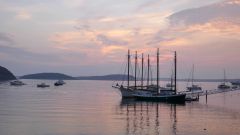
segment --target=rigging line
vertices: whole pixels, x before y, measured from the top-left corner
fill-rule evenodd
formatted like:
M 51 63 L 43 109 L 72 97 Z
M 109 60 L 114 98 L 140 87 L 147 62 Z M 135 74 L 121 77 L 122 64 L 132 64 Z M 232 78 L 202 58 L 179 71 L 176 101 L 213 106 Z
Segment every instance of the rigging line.
M 126 62 L 121 62 L 121 66 L 120 66 L 118 74 L 119 73 L 120 73 L 124 70 L 122 70 L 124 67 L 124 63 Z M 117 80 L 114 80 L 112 84 L 112 85 L 116 84 L 114 83 L 117 82 Z M 120 81 L 119 79 L 118 81 Z M 123 81 L 123 80 L 122 79 L 122 81 Z
M 130 63 L 130 75 L 132 76 L 134 72 L 133 70 L 133 66 L 131 62 Z M 129 79 L 131 80 L 131 78 Z M 130 82 L 131 82 L 132 81 L 130 81 Z
M 192 72 L 193 71 L 189 72 L 189 73 L 187 84 L 187 88 L 189 85 L 191 76 Z
M 146 80 L 147 76 L 147 70 L 144 70 L 144 72 L 143 79 L 146 84 L 147 78 Z M 144 69 L 147 69 L 147 65 L 144 64 Z
M 152 86 L 153 82 L 152 84 L 153 81 L 152 72 L 152 67 L 153 66 L 149 65 L 150 69 L 150 79 L 151 77 L 150 82 Z
M 125 81 L 126 77 L 127 64 L 125 64 L 124 75 L 123 73 L 122 81 L 121 85 L 123 85 Z

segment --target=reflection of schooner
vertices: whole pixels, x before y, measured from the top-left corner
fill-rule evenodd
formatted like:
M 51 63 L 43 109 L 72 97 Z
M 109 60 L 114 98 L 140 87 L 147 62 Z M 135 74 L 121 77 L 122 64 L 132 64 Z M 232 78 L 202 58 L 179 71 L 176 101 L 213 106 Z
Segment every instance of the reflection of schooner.
M 116 113 L 120 115 L 126 123 L 125 128 L 125 134 L 128 135 L 149 134 L 155 135 L 164 134 L 177 134 L 178 123 L 177 122 L 177 110 L 180 108 L 184 107 L 184 104 L 168 104 L 156 102 L 141 102 L 127 99 L 123 99 L 125 100 L 122 100 L 120 105 Z M 165 128 L 163 127 L 171 127 L 169 128 Z

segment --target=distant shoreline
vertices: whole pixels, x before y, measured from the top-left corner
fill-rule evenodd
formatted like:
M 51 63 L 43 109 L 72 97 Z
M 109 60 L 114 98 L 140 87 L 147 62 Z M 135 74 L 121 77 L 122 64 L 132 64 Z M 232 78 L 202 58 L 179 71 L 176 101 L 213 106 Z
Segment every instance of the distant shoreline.
M 36 74 L 32 74 L 21 76 L 20 75 L 19 79 L 35 79 L 52 80 L 87 80 L 97 80 L 114 81 L 118 81 L 127 80 L 127 75 L 121 74 L 113 74 L 98 76 L 84 76 L 74 77 L 67 75 L 59 73 L 38 73 Z M 221 82 L 224 80 L 222 79 L 194 79 L 194 81 L 199 82 Z M 229 82 L 236 81 L 240 81 L 240 79 L 228 79 L 225 81 Z M 160 78 L 160 81 L 170 81 L 170 78 Z M 189 79 L 176 79 L 179 81 L 189 81 Z M 134 77 L 132 76 L 130 76 L 130 81 L 134 81 Z M 138 78 L 137 80 L 139 81 L 142 80 Z M 154 81 L 156 81 L 156 79 L 151 79 Z M 146 81 L 146 79 L 143 80 Z

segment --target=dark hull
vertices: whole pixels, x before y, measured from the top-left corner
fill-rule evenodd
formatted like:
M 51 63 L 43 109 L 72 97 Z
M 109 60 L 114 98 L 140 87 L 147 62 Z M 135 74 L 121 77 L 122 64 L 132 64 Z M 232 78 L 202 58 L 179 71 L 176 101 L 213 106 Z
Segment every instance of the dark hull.
M 55 83 L 54 85 L 56 86 L 60 86 L 64 84 Z
M 146 96 L 136 95 L 135 97 L 137 100 L 146 101 L 163 102 L 168 102 L 177 103 L 181 103 L 185 102 L 186 94 L 177 94 L 175 95 L 158 96 Z
M 40 88 L 51 87 L 48 85 L 44 86 L 38 85 L 36 86 Z

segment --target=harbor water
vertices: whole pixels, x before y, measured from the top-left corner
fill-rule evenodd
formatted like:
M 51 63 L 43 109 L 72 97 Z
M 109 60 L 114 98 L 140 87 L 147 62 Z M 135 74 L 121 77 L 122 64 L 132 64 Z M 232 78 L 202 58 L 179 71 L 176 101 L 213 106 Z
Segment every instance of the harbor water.
M 28 85 L 18 86 L 10 86 L 8 81 L 0 83 L 0 135 L 160 135 L 240 135 L 240 91 L 234 91 L 212 95 L 209 95 L 207 102 L 204 96 L 200 97 L 200 101 L 188 102 L 184 104 L 176 104 L 149 102 L 142 102 L 131 100 L 122 100 L 119 91 L 111 87 L 112 81 L 86 81 L 78 80 L 64 81 L 67 83 L 62 86 L 53 86 L 54 81 L 38 80 L 21 80 Z M 213 82 L 201 82 L 202 89 L 215 89 L 219 83 Z M 48 88 L 37 88 L 36 85 L 42 82 L 52 85 Z M 186 82 L 178 82 L 178 89 L 183 90 L 186 86 Z

